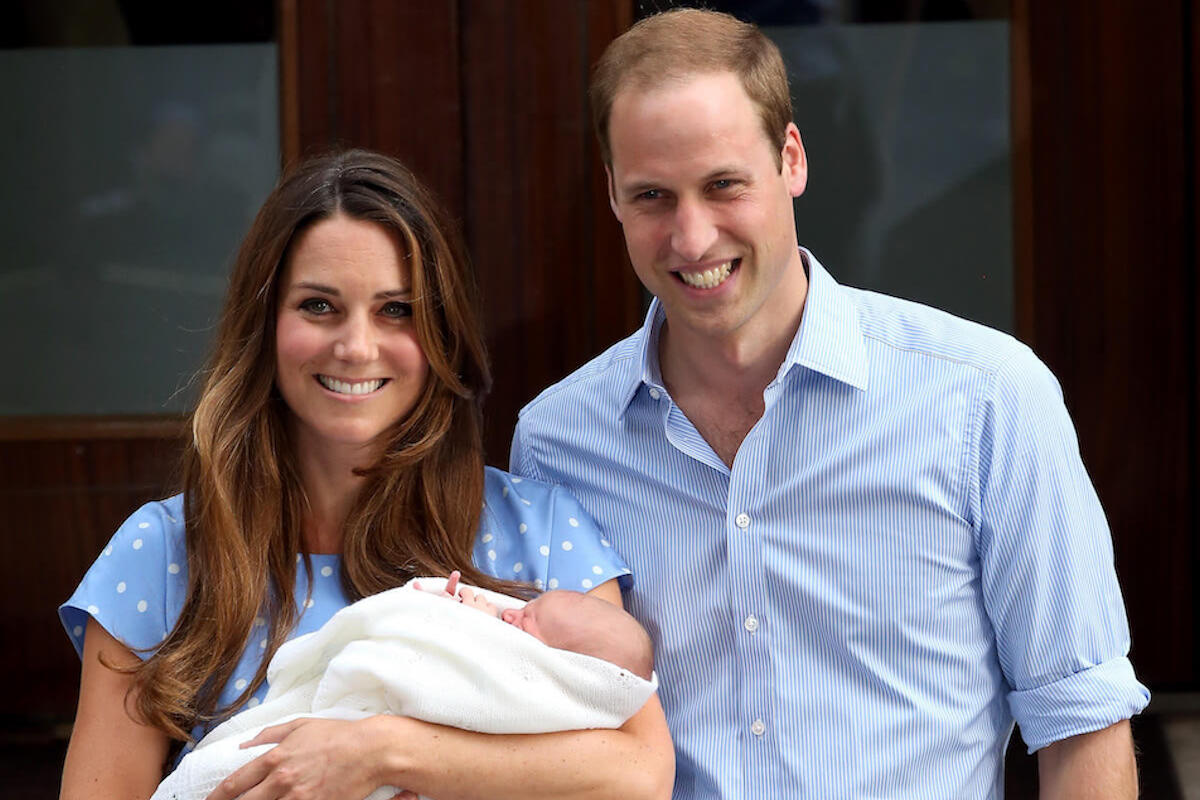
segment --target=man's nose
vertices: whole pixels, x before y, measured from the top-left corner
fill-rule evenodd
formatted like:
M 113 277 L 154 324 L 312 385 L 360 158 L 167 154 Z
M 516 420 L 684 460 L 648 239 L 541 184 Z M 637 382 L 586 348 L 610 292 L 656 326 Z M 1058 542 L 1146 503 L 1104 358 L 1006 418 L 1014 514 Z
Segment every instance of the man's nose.
M 677 204 L 674 215 L 671 242 L 672 249 L 682 258 L 687 261 L 699 261 L 708 253 L 718 237 L 717 229 L 709 211 L 702 202 L 696 200 L 680 199 Z

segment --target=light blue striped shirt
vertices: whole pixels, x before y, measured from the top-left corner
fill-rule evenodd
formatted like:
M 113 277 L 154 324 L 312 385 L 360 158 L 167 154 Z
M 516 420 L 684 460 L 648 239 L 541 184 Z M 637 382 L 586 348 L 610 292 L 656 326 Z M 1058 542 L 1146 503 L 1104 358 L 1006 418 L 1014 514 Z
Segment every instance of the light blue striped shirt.
M 1003 753 L 1015 718 L 1029 750 L 1130 717 L 1149 701 L 1128 660 L 1129 636 L 1107 524 L 1083 465 L 1057 382 L 1028 348 L 1004 334 L 917 304 L 838 285 L 806 250 L 811 282 L 801 325 L 774 381 L 764 390 L 765 411 L 727 468 L 668 395 L 656 357 L 663 310 L 653 302 L 644 327 L 536 398 L 522 411 L 513 443 L 512 471 L 567 485 L 599 523 L 636 575 L 625 601 L 654 637 L 661 696 L 677 751 L 675 798 L 1003 798 Z

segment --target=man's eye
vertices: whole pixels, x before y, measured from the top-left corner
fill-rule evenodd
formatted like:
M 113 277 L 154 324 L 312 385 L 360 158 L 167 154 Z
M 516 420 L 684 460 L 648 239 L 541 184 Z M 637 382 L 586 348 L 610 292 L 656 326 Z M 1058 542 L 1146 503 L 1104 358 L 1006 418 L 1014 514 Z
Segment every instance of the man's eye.
M 403 318 L 412 316 L 412 304 L 405 302 L 394 301 L 386 304 L 382 307 L 381 312 L 384 316 L 395 318 Z
M 661 199 L 663 195 L 661 191 L 656 189 L 651 189 L 642 192 L 637 195 L 637 199 L 644 200 L 654 200 Z
M 333 311 L 332 305 L 326 300 L 322 298 L 311 298 L 302 302 L 299 307 L 305 311 L 317 315 L 321 315 Z
M 730 189 L 735 183 L 730 179 L 719 179 L 714 181 L 713 181 L 711 185 L 713 189 L 720 190 Z

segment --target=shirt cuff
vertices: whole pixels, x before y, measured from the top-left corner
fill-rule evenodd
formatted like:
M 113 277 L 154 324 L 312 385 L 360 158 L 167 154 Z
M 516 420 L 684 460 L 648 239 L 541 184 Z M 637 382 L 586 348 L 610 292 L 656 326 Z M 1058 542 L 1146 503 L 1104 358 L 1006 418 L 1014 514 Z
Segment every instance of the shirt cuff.
M 1100 730 L 1140 712 L 1149 702 L 1149 691 L 1135 677 L 1131 663 L 1126 657 L 1118 657 L 1045 685 L 1021 691 L 1012 691 L 1008 696 L 1010 710 L 1019 727 L 1030 754 L 1055 742 L 1076 735 Z

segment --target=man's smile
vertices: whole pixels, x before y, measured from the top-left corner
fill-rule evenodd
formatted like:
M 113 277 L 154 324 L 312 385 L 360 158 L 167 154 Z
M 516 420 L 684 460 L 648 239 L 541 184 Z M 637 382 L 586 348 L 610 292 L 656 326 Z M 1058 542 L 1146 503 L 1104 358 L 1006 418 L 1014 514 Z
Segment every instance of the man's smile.
M 675 271 L 674 273 L 683 283 L 694 288 L 705 289 L 714 289 L 724 283 L 740 264 L 741 259 L 734 259 L 700 271 Z

